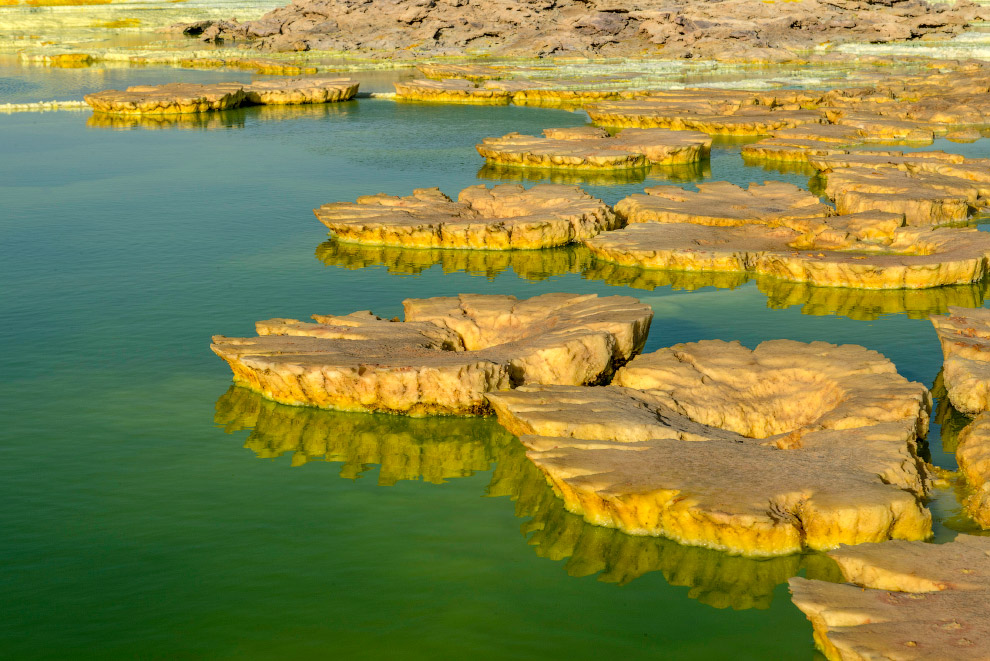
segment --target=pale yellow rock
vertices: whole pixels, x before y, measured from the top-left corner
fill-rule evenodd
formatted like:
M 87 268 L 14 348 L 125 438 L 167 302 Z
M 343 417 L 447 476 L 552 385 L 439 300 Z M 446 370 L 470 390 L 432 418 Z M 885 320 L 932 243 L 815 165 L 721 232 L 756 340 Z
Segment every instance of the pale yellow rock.
M 772 224 L 790 219 L 827 217 L 833 213 L 831 207 L 820 202 L 818 197 L 792 184 L 768 180 L 763 185 L 752 183 L 745 189 L 728 182 L 709 182 L 698 184 L 696 192 L 670 186 L 658 186 L 645 189 L 645 194 L 633 194 L 614 205 L 616 214 L 629 223 L 690 223 L 715 226 L 736 226 L 748 224 Z
M 990 602 L 990 538 L 959 534 L 951 543 L 937 545 L 916 542 L 894 541 L 840 549 L 829 554 L 838 564 L 848 584 L 836 584 L 796 577 L 789 580 L 794 604 L 804 612 L 813 625 L 816 645 L 830 661 L 862 661 L 884 659 L 903 661 L 983 661 L 990 657 L 990 619 L 987 615 Z
M 512 100 L 512 94 L 506 91 L 485 87 L 480 87 L 471 81 L 459 79 L 446 79 L 441 81 L 429 80 L 419 80 L 394 83 L 398 100 L 403 100 L 466 104 L 491 105 L 506 105 Z
M 925 288 L 978 282 L 987 275 L 990 252 L 990 234 L 967 228 L 923 228 L 897 227 L 904 222 L 895 214 L 865 213 L 821 219 L 819 228 L 802 227 L 795 223 L 773 227 L 750 224 L 736 227 L 713 227 L 684 223 L 635 223 L 619 231 L 605 233 L 585 242 L 597 258 L 622 265 L 651 269 L 674 269 L 690 271 L 746 271 L 813 285 L 873 289 Z M 860 223 L 864 217 L 878 222 Z
M 932 316 L 931 320 L 939 337 L 944 357 L 943 379 L 949 400 L 956 409 L 968 415 L 990 410 L 990 311 L 982 308 L 964 308 L 950 307 L 947 316 Z
M 662 128 L 676 130 L 695 130 L 710 134 L 737 135 L 768 135 L 777 130 L 823 121 L 822 115 L 814 110 L 785 110 L 753 105 L 744 101 L 719 104 L 721 100 L 716 90 L 711 90 L 711 100 L 694 99 L 684 101 L 661 97 L 656 97 L 608 102 L 588 107 L 587 112 L 596 125 L 613 127 Z
M 984 529 L 990 529 L 990 412 L 983 412 L 959 434 L 956 456 L 960 471 L 969 486 L 970 493 L 963 503 L 971 517 Z
M 704 133 L 686 131 L 670 131 L 663 129 L 627 129 L 612 138 L 602 129 L 594 127 L 579 127 L 568 129 L 545 129 L 543 138 L 515 133 L 496 138 L 486 138 L 476 146 L 477 151 L 490 163 L 527 167 L 586 169 L 622 169 L 646 167 L 650 164 L 665 165 L 680 165 L 697 162 L 709 156 L 712 139 Z
M 885 357 L 861 347 L 780 340 L 762 343 L 754 352 L 735 343 L 711 341 L 679 345 L 637 358 L 618 372 L 612 386 L 593 388 L 551 386 L 531 387 L 487 395 L 501 423 L 527 446 L 529 458 L 544 472 L 567 508 L 590 522 L 640 535 L 662 535 L 680 542 L 749 555 L 782 555 L 808 548 L 819 549 L 891 538 L 924 539 L 931 534 L 931 517 L 921 500 L 926 492 L 927 471 L 916 453 L 917 439 L 926 431 L 930 401 L 926 387 L 903 379 Z
M 221 83 L 206 85 L 187 83 L 173 83 L 157 86 L 129 86 L 125 91 L 107 90 L 86 95 L 84 99 L 96 112 L 120 114 L 173 114 L 194 113 L 229 109 L 238 107 L 244 103 L 246 96 L 243 85 L 239 83 Z
M 435 63 L 422 63 L 415 66 L 428 79 L 436 80 L 461 79 L 477 82 L 489 80 L 496 80 L 511 75 L 513 70 L 509 67 L 495 67 L 471 64 Z
M 358 82 L 349 79 L 336 77 L 310 77 L 306 78 L 280 79 L 258 81 L 244 87 L 248 103 L 259 105 L 297 105 L 331 103 L 349 100 L 355 96 L 359 87 Z
M 824 156 L 809 155 L 807 161 L 828 178 L 824 193 L 835 201 L 840 214 L 866 210 L 881 210 L 904 213 L 910 225 L 950 224 L 964 222 L 974 210 L 986 206 L 990 193 L 990 161 L 983 159 L 967 159 L 958 155 L 937 151 L 906 154 L 899 152 L 853 152 L 845 154 L 832 153 Z
M 436 414 L 475 415 L 488 410 L 482 394 L 527 383 L 597 383 L 643 348 L 653 311 L 633 298 L 618 296 L 598 298 L 594 295 L 548 294 L 521 301 L 511 296 L 464 295 L 447 298 L 405 300 L 406 322 L 386 321 L 363 311 L 344 316 L 314 315 L 315 324 L 289 319 L 273 319 L 257 323 L 258 338 L 213 337 L 212 349 L 231 366 L 235 382 L 280 403 L 350 411 L 377 411 L 418 416 Z
M 808 163 L 808 156 L 825 156 L 846 153 L 845 146 L 863 142 L 865 137 L 855 127 L 826 124 L 806 124 L 797 127 L 775 131 L 770 137 L 742 147 L 741 154 L 746 159 L 776 162 L 799 163 Z
M 353 80 L 332 77 L 302 78 L 260 81 L 251 84 L 223 83 L 204 85 L 185 83 L 174 83 L 156 86 L 133 86 L 124 91 L 108 90 L 86 95 L 85 100 L 96 112 L 120 115 L 173 115 L 232 109 L 244 105 L 294 105 L 330 103 L 352 99 L 360 86 Z
M 459 195 L 456 203 L 437 189 L 416 189 L 412 196 L 398 197 L 383 194 L 363 196 L 353 203 L 341 202 L 324 205 L 314 211 L 315 215 L 340 241 L 412 248 L 466 248 L 495 250 L 544 248 L 565 245 L 623 225 L 608 206 L 574 186 L 543 184 L 526 189 L 519 185 L 505 184 L 488 188 L 482 185 L 465 188 Z

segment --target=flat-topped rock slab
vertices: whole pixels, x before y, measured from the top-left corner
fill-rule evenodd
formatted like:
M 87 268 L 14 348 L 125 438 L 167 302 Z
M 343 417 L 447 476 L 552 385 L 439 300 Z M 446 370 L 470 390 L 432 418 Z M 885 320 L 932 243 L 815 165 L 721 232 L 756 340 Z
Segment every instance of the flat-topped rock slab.
M 971 415 L 990 410 L 990 310 L 982 308 L 970 308 L 950 307 L 946 316 L 934 316 L 930 318 L 938 335 L 944 356 L 943 379 L 950 402 L 957 410 Z
M 404 301 L 406 322 L 383 320 L 366 311 L 342 316 L 314 315 L 314 324 L 291 319 L 274 319 L 256 323 L 258 337 L 244 338 L 214 337 L 211 349 L 231 366 L 235 382 L 279 403 L 354 411 L 377 411 L 418 416 L 437 414 L 471 415 L 488 411 L 484 393 L 531 383 L 585 384 L 601 381 L 643 348 L 653 314 L 651 308 L 630 297 L 560 294 L 548 294 L 521 301 L 512 296 L 467 295 Z
M 634 223 L 619 231 L 605 233 L 585 242 L 596 258 L 625 266 L 692 271 L 752 272 L 822 286 L 874 289 L 916 289 L 977 282 L 986 276 L 990 254 L 990 235 L 972 228 L 919 228 L 903 226 L 903 216 L 880 212 L 865 213 L 782 223 L 775 226 L 750 224 L 734 227 L 713 227 L 688 223 Z
M 487 395 L 501 423 L 525 444 L 529 457 L 546 476 L 569 510 L 593 523 L 633 534 L 666 536 L 683 543 L 751 555 L 777 555 L 892 538 L 923 539 L 930 535 L 930 515 L 922 502 L 928 477 L 917 452 L 917 439 L 927 428 L 929 396 L 924 385 L 906 381 L 882 355 L 858 346 L 776 340 L 750 350 L 736 343 L 709 341 L 678 345 L 633 359 L 607 387 L 534 386 Z
M 512 92 L 485 86 L 479 86 L 470 80 L 460 79 L 446 79 L 442 80 L 418 80 L 393 83 L 396 90 L 396 98 L 402 100 L 465 104 L 492 105 L 504 105 L 510 103 L 512 96 Z
M 771 181 L 761 184 L 752 183 L 746 189 L 727 182 L 707 182 L 698 184 L 696 192 L 672 186 L 657 186 L 646 188 L 644 194 L 634 194 L 617 202 L 615 212 L 628 223 L 690 223 L 715 226 L 736 226 L 748 224 L 770 224 L 793 218 L 829 217 L 834 211 L 808 191 L 789 183 Z
M 412 196 L 399 197 L 382 194 L 363 196 L 355 202 L 341 202 L 324 205 L 313 211 L 340 241 L 374 245 L 386 245 L 411 248 L 466 248 L 495 250 L 544 248 L 558 246 L 585 239 L 623 225 L 608 206 L 575 186 L 540 184 L 527 189 L 518 184 L 504 184 L 488 188 L 482 185 L 467 188 L 460 192 L 456 203 L 437 189 L 416 189 Z
M 985 159 L 967 159 L 958 155 L 937 151 L 909 153 L 894 152 L 834 153 L 808 156 L 808 162 L 827 178 L 825 194 L 834 201 L 840 214 L 866 210 L 882 210 L 905 214 L 909 225 L 939 225 L 965 222 L 974 210 L 985 207 L 990 196 L 990 162 Z
M 642 168 L 652 165 L 681 165 L 698 162 L 709 156 L 712 140 L 707 134 L 689 131 L 671 131 L 664 129 L 627 129 L 612 137 L 603 129 L 595 127 L 578 127 L 565 129 L 545 129 L 542 137 L 513 133 L 497 138 L 487 138 L 476 146 L 477 150 L 489 163 L 524 167 L 605 170 Z
M 836 561 L 848 584 L 839 584 L 794 577 L 789 582 L 795 605 L 806 614 L 813 626 L 816 645 L 830 661 L 852 661 L 895 658 L 900 661 L 975 661 L 990 658 L 990 618 L 986 617 L 990 601 L 990 538 L 959 534 L 954 541 L 944 544 L 896 541 L 842 548 L 827 554 Z
M 321 77 L 269 80 L 249 84 L 235 83 L 221 83 L 205 85 L 186 83 L 173 83 L 155 86 L 132 86 L 123 91 L 108 90 L 86 95 L 85 100 L 96 112 L 129 115 L 163 115 L 196 113 L 236 108 L 245 105 L 294 105 L 337 102 L 352 99 L 357 92 L 360 84 L 349 79 Z
M 964 506 L 971 517 L 984 529 L 990 529 L 990 412 L 983 412 L 976 417 L 973 422 L 960 432 L 956 452 L 959 469 L 967 484 L 969 492 L 963 501 Z
M 588 107 L 587 112 L 596 125 L 612 127 L 661 128 L 676 130 L 694 130 L 714 135 L 769 135 L 775 131 L 811 123 L 819 123 L 824 121 L 822 114 L 816 110 L 792 109 L 776 109 L 764 106 L 756 106 L 752 95 L 743 95 L 742 99 L 730 97 L 712 90 L 707 99 L 695 97 L 688 99 L 657 97 L 610 101 Z

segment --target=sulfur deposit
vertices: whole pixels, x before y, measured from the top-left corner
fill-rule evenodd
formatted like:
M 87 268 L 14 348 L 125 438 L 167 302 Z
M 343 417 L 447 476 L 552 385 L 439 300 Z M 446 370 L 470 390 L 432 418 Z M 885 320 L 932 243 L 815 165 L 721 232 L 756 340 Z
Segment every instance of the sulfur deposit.
M 975 661 L 990 658 L 990 621 L 986 614 L 990 601 L 990 538 L 961 535 L 947 545 L 897 541 L 839 549 L 828 554 L 836 561 L 847 584 L 836 584 L 796 577 L 789 580 L 794 603 L 805 613 L 813 625 L 816 645 L 830 661 L 857 661 L 871 659 L 896 659 L 900 661 Z
M 569 510 L 596 524 L 640 535 L 663 535 L 681 543 L 752 555 L 776 555 L 893 538 L 924 539 L 930 534 L 931 516 L 921 501 L 926 492 L 926 470 L 916 453 L 918 437 L 926 431 L 930 401 L 926 387 L 903 379 L 885 357 L 862 347 L 776 340 L 750 350 L 736 343 L 709 341 L 678 345 L 633 359 L 607 387 L 536 386 L 487 395 L 501 423 L 529 449 L 528 456 L 546 476 Z
M 245 85 L 240 83 L 221 83 L 206 85 L 187 83 L 173 83 L 156 86 L 131 86 L 124 91 L 108 90 L 86 95 L 84 100 L 97 112 L 122 115 L 165 115 L 199 113 L 216 110 L 225 110 L 247 105 L 294 105 L 332 103 L 352 99 L 357 92 L 359 83 L 347 79 L 315 77 L 261 81 Z
M 858 214 L 806 219 L 793 219 L 765 225 L 752 223 L 733 227 L 713 227 L 691 223 L 634 223 L 619 231 L 605 233 L 584 242 L 597 258 L 624 266 L 673 270 L 750 272 L 813 285 L 878 289 L 914 289 L 973 283 L 985 278 L 990 260 L 990 235 L 973 228 L 905 227 L 903 215 L 880 212 L 864 212 Z
M 512 96 L 511 92 L 485 86 L 480 87 L 468 80 L 460 79 L 436 80 L 417 80 L 394 83 L 397 99 L 401 100 L 484 105 L 504 105 L 510 103 Z
M 646 194 L 634 194 L 618 202 L 615 207 L 616 214 L 629 223 L 690 223 L 715 226 L 735 226 L 755 223 L 768 225 L 793 219 L 826 217 L 833 213 L 832 209 L 809 192 L 789 183 L 770 181 L 761 185 L 753 183 L 745 189 L 728 182 L 709 182 L 698 184 L 696 192 L 669 186 L 657 186 L 644 189 Z
M 982 308 L 973 309 L 950 307 L 947 316 L 932 316 L 931 320 L 939 337 L 944 357 L 943 379 L 949 400 L 955 409 L 970 415 L 990 410 L 990 311 Z
M 497 138 L 485 138 L 481 144 L 476 145 L 477 150 L 489 163 L 525 167 L 602 170 L 641 168 L 651 165 L 682 165 L 699 162 L 709 156 L 712 140 L 707 134 L 685 131 L 670 131 L 663 129 L 627 129 L 612 138 L 605 130 L 595 127 L 579 127 L 564 129 L 544 129 L 542 138 L 514 133 Z
M 990 412 L 983 412 L 959 434 L 956 456 L 960 472 L 965 479 L 970 492 L 962 503 L 970 515 L 983 529 L 990 529 Z
M 596 125 L 609 127 L 656 128 L 700 131 L 708 134 L 749 136 L 768 135 L 775 131 L 807 124 L 825 122 L 822 114 L 816 110 L 792 109 L 778 109 L 746 103 L 752 99 L 744 97 L 738 107 L 713 107 L 711 99 L 691 99 L 687 101 L 676 101 L 668 97 L 652 97 L 629 100 L 611 101 L 588 107 L 587 112 Z M 718 95 L 710 95 L 719 100 Z
M 396 197 L 383 194 L 362 196 L 355 203 L 341 202 L 324 205 L 314 211 L 317 217 L 340 241 L 411 248 L 467 248 L 495 250 L 544 248 L 563 245 L 595 236 L 600 232 L 621 226 L 611 209 L 576 186 L 545 184 L 525 189 L 517 184 L 504 184 L 488 188 L 483 185 L 469 187 L 461 191 L 456 203 L 437 189 L 416 189 L 410 197 Z
M 314 324 L 286 318 L 257 322 L 258 338 L 213 337 L 212 350 L 231 366 L 235 382 L 279 403 L 351 411 L 377 411 L 418 416 L 437 414 L 471 415 L 487 411 L 484 393 L 534 383 L 586 384 L 600 381 L 643 348 L 653 311 L 633 298 L 618 296 L 598 298 L 594 295 L 548 294 L 521 301 L 512 296 L 467 295 L 403 301 L 406 322 L 383 320 L 366 311 L 343 316 L 314 315 Z

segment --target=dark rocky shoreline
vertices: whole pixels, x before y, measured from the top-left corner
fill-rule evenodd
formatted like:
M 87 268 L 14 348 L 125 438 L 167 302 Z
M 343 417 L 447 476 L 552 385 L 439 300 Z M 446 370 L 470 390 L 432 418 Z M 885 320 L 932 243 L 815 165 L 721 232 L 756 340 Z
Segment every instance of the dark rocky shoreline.
M 387 58 L 487 55 L 532 57 L 563 56 L 706 58 L 779 61 L 824 43 L 863 42 L 870 43 L 940 39 L 958 34 L 976 20 L 990 19 L 990 10 L 967 0 L 935 5 L 919 0 L 641 0 L 637 2 L 606 0 L 296 0 L 253 21 L 222 20 L 172 26 L 205 41 L 243 42 L 263 51 L 327 50 Z

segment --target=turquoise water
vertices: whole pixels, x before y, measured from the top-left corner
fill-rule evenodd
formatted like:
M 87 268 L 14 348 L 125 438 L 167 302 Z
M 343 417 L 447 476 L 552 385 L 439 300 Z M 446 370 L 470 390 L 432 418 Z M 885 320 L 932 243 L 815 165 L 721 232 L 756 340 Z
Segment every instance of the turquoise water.
M 274 405 L 230 386 L 229 369 L 208 350 L 211 334 L 250 335 L 255 320 L 370 309 L 383 316 L 400 315 L 402 298 L 469 292 L 532 295 L 552 291 L 630 294 L 650 303 L 657 312 L 647 350 L 682 341 L 735 338 L 750 346 L 771 338 L 859 343 L 887 354 L 907 377 L 932 385 L 942 362 L 927 312 L 951 303 L 982 305 L 982 287 L 911 295 L 815 289 L 741 277 L 705 279 L 623 272 L 592 266 L 580 251 L 468 258 L 459 253 L 347 251 L 331 244 L 310 210 L 321 203 L 437 185 L 449 195 L 486 179 L 472 145 L 484 136 L 584 123 L 583 114 L 531 108 L 431 106 L 363 99 L 335 106 L 278 111 L 257 108 L 172 124 L 126 122 L 108 127 L 82 112 L 0 115 L 0 276 L 2 283 L 0 454 L 1 657 L 12 658 L 524 658 L 813 659 L 811 627 L 788 599 L 785 580 L 796 572 L 829 578 L 833 569 L 818 555 L 756 561 L 595 528 L 566 513 L 520 455 L 518 444 L 488 419 L 421 420 L 307 410 Z M 714 179 L 807 181 L 807 176 L 745 166 L 732 145 L 715 148 L 709 171 L 644 173 L 643 180 L 587 186 L 610 203 L 653 183 Z M 935 500 L 939 541 L 968 526 L 948 490 Z M 934 426 L 929 450 L 936 464 L 953 467 Z M 965 148 L 987 156 L 983 142 Z

